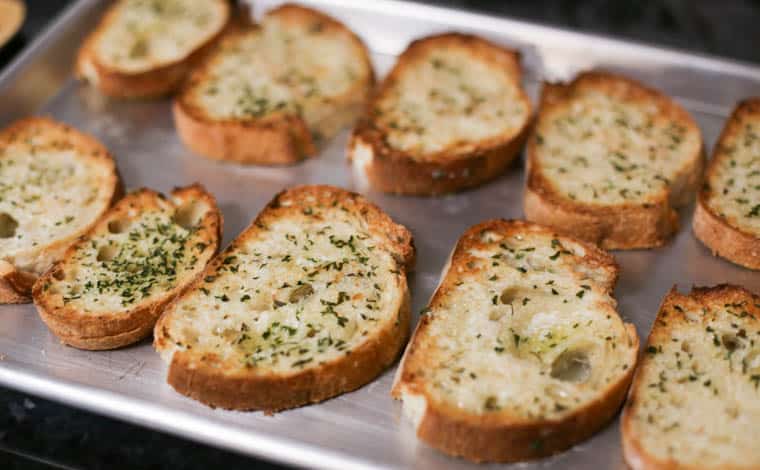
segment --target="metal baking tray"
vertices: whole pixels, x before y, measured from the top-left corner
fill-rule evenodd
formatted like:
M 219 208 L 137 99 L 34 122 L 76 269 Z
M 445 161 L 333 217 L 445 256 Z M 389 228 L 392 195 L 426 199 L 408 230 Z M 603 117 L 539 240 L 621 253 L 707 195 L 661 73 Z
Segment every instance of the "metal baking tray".
M 165 367 L 149 342 L 110 352 L 85 352 L 61 345 L 39 319 L 32 306 L 0 306 L 0 384 L 230 450 L 300 466 L 351 469 L 406 468 L 436 469 L 473 467 L 468 462 L 444 456 L 418 441 L 410 424 L 400 417 L 400 405 L 389 398 L 393 369 L 359 390 L 318 404 L 269 416 L 211 409 L 177 394 L 165 382 Z M 235 237 L 279 189 L 299 183 L 325 183 L 354 188 L 344 156 L 347 131 L 335 138 L 319 157 L 289 168 L 250 168 L 210 161 L 192 154 L 180 144 L 173 129 L 168 100 L 153 102 L 110 101 L 71 79 L 71 64 L 78 45 L 104 8 L 104 1 L 82 0 L 73 5 L 0 76 L 0 126 L 28 114 L 49 114 L 99 137 L 116 156 L 127 187 L 145 186 L 166 191 L 174 186 L 199 181 L 217 196 L 225 217 L 225 244 Z M 730 109 L 738 99 L 760 93 L 760 67 L 455 10 L 389 0 L 301 0 L 343 20 L 367 42 L 380 77 L 410 40 L 426 34 L 447 30 L 469 31 L 522 50 L 527 90 L 535 101 L 541 80 L 571 77 L 576 71 L 596 66 L 624 73 L 671 94 L 693 113 L 703 132 L 707 148 L 711 148 Z M 468 226 L 492 217 L 520 218 L 523 177 L 518 164 L 499 179 L 475 190 L 439 198 L 394 197 L 370 192 L 367 196 L 413 231 L 418 251 L 417 270 L 410 278 L 414 312 L 425 306 L 453 244 Z M 760 275 L 713 257 L 694 237 L 690 229 L 691 206 L 681 214 L 682 229 L 673 241 L 661 249 L 614 253 L 623 270 L 616 292 L 621 314 L 636 325 L 641 336 L 646 337 L 663 295 L 676 283 L 682 288 L 729 282 L 760 292 Z M 618 422 L 613 422 L 591 439 L 557 456 L 521 466 L 527 468 L 624 468 L 619 441 Z M 256 12 L 273 7 L 278 1 L 255 0 Z

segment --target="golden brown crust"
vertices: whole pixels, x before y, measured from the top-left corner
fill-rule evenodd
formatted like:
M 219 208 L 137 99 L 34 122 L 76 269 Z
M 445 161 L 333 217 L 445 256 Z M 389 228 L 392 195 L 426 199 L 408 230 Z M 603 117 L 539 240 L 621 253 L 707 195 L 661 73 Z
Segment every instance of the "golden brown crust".
M 711 250 L 714 255 L 722 257 L 734 263 L 750 269 L 760 270 L 760 237 L 732 225 L 726 219 L 715 212 L 708 203 L 709 198 L 714 195 L 709 184 L 705 184 L 699 193 L 693 220 L 693 229 L 695 236 Z M 727 140 L 735 136 L 740 130 L 742 117 L 747 114 L 756 115 L 760 114 L 760 98 L 752 98 L 739 103 L 727 121 L 719 139 L 716 144 L 705 175 L 705 181 L 709 182 L 719 163 L 719 152 Z M 728 158 L 727 154 L 723 157 Z
M 414 264 L 415 251 L 411 233 L 404 227 L 395 223 L 379 208 L 359 195 L 332 186 L 300 186 L 278 193 L 246 230 L 223 252 L 210 263 L 206 270 L 188 290 L 192 290 L 207 276 L 213 276 L 227 254 L 234 253 L 235 247 L 250 237 L 254 237 L 269 221 L 285 217 L 300 215 L 304 207 L 319 205 L 329 206 L 335 202 L 364 221 L 368 230 L 382 236 L 386 241 L 385 248 L 391 252 L 399 267 L 398 284 L 403 293 L 394 322 L 386 322 L 386 326 L 348 354 L 321 365 L 285 374 L 270 373 L 256 374 L 235 364 L 229 364 L 220 358 L 191 351 L 175 351 L 171 359 L 167 381 L 177 391 L 213 407 L 244 410 L 260 410 L 272 412 L 317 402 L 357 389 L 375 378 L 397 358 L 408 338 L 410 317 L 410 301 L 405 272 Z M 171 313 L 169 308 L 155 326 L 154 345 L 159 351 L 169 349 Z M 287 208 L 279 203 L 285 198 L 292 202 Z
M 37 280 L 32 291 L 34 302 L 40 316 L 53 333 L 64 343 L 77 348 L 91 350 L 113 349 L 131 344 L 149 336 L 158 318 L 167 304 L 187 287 L 194 278 L 180 280 L 174 288 L 151 300 L 149 304 L 141 301 L 125 311 L 103 312 L 97 314 L 82 312 L 72 305 L 62 304 L 47 292 L 47 285 L 61 272 L 62 264 L 90 243 L 90 238 L 107 229 L 110 221 L 129 217 L 128 213 L 136 208 L 155 207 L 157 199 L 165 196 L 148 189 L 141 189 L 131 193 L 117 203 L 102 219 L 67 250 L 63 258 Z M 211 208 L 198 222 L 199 231 L 204 232 L 202 240 L 207 246 L 205 252 L 210 257 L 217 251 L 220 243 L 222 230 L 222 217 L 213 196 L 197 183 L 187 187 L 174 189 L 171 196 L 180 200 L 192 200 L 201 201 Z
M 532 420 L 496 414 L 475 415 L 436 401 L 417 382 L 414 372 L 404 366 L 409 361 L 414 361 L 417 343 L 415 339 L 428 329 L 432 318 L 424 314 L 420 320 L 404 356 L 397 380 L 392 390 L 393 397 L 400 400 L 405 392 L 424 397 L 426 405 L 417 430 L 418 437 L 433 447 L 445 453 L 477 462 L 513 462 L 540 458 L 560 452 L 591 436 L 614 417 L 623 402 L 633 376 L 639 343 L 635 327 L 631 324 L 625 324 L 632 349 L 631 366 L 626 369 L 626 373 L 600 393 L 598 398 L 561 419 L 551 420 Z M 500 219 L 486 221 L 468 229 L 459 240 L 452 256 L 448 272 L 456 275 L 445 275 L 429 304 L 436 305 L 459 281 L 460 276 L 468 271 L 469 253 L 484 246 L 480 234 L 486 231 L 507 235 L 516 232 L 552 233 L 551 229 L 525 221 Z M 584 248 L 583 263 L 587 263 L 591 269 L 605 271 L 608 282 L 600 284 L 611 293 L 614 288 L 619 269 L 613 257 L 590 243 L 572 240 Z
M 31 288 L 37 276 L 18 270 L 8 262 L 0 260 L 0 304 L 19 304 L 31 302 Z
M 105 14 L 95 30 L 86 37 L 77 54 L 75 65 L 75 71 L 78 78 L 85 81 L 91 81 L 92 74 L 97 77 L 93 84 L 101 93 L 114 98 L 136 99 L 141 98 L 155 98 L 172 93 L 180 86 L 193 67 L 207 55 L 224 32 L 225 28 L 221 28 L 198 48 L 186 57 L 164 65 L 140 73 L 129 73 L 113 69 L 99 62 L 92 49 L 99 38 L 114 20 L 119 6 L 118 2 L 112 5 Z M 230 6 L 228 0 L 219 0 L 219 7 L 225 9 L 226 23 L 230 21 L 231 15 Z
M 212 360 L 200 364 L 188 351 L 178 351 L 173 357 L 169 370 L 167 381 L 177 391 L 212 407 L 241 410 L 259 410 L 273 412 L 319 402 L 357 389 L 371 381 L 395 361 L 407 340 L 410 320 L 409 295 L 399 311 L 397 323 L 388 323 L 392 327 L 383 329 L 347 356 L 327 363 L 317 368 L 310 368 L 296 374 L 260 376 L 228 374 L 216 367 Z
M 0 148 L 13 142 L 23 140 L 36 133 L 44 133 L 46 142 L 66 145 L 77 149 L 82 158 L 90 161 L 94 165 L 102 165 L 108 168 L 109 176 L 100 184 L 110 189 L 109 207 L 123 195 L 123 185 L 113 158 L 106 148 L 96 139 L 52 118 L 39 116 L 20 119 L 0 132 Z M 32 287 L 39 273 L 20 270 L 8 262 L 0 260 L 0 304 L 14 304 L 31 302 Z M 92 228 L 102 213 L 90 225 L 67 237 L 55 241 L 44 247 L 39 256 L 56 260 L 79 236 Z
M 679 220 L 676 208 L 688 203 L 701 182 L 704 159 L 702 145 L 697 153 L 692 156 L 682 172 L 674 177 L 672 187 L 663 192 L 655 203 L 640 204 L 630 203 L 603 206 L 585 204 L 568 199 L 558 192 L 542 171 L 538 156 L 537 136 L 535 132 L 528 138 L 527 151 L 527 177 L 523 204 L 526 219 L 550 226 L 568 235 L 592 242 L 605 249 L 631 249 L 656 247 L 665 244 L 679 229 Z M 624 88 L 627 99 L 635 100 L 645 99 L 656 102 L 678 122 L 692 132 L 700 133 L 697 125 L 685 110 L 666 96 L 631 79 L 602 71 L 584 72 L 567 84 L 545 84 L 542 93 L 538 121 L 553 107 L 564 105 L 577 87 L 596 87 L 601 91 Z
M 675 312 L 680 310 L 672 307 L 678 305 L 690 305 L 700 308 L 711 303 L 724 304 L 740 303 L 749 299 L 748 303 L 756 306 L 760 305 L 760 297 L 743 287 L 727 284 L 721 284 L 713 287 L 694 287 L 688 295 L 680 294 L 674 286 L 662 301 L 657 317 L 647 339 L 647 347 L 651 342 L 655 334 L 669 330 L 674 330 L 678 328 L 677 322 L 671 314 L 667 322 L 662 322 L 666 312 Z M 643 380 L 643 371 L 649 367 L 649 361 L 644 357 L 640 362 L 630 389 L 630 393 L 623 409 L 620 428 L 623 453 L 626 462 L 632 470 L 668 470 L 672 469 L 687 470 L 699 470 L 706 467 L 699 465 L 690 465 L 671 459 L 663 460 L 649 453 L 645 450 L 635 434 L 633 428 L 633 409 L 639 398 L 639 391 L 647 386 L 640 384 Z M 716 467 L 709 467 L 723 470 L 740 470 L 754 467 L 726 465 Z M 757 307 L 748 307 L 748 309 L 757 311 Z
M 245 164 L 276 165 L 291 165 L 316 155 L 318 144 L 302 116 L 278 113 L 255 119 L 220 119 L 212 117 L 200 106 L 191 99 L 191 90 L 206 79 L 207 69 L 223 51 L 219 48 L 216 52 L 209 55 L 192 74 L 174 101 L 172 110 L 177 131 L 184 144 L 194 152 L 208 158 Z M 297 24 L 318 22 L 323 32 L 347 35 L 360 53 L 359 59 L 369 74 L 366 82 L 358 81 L 341 96 L 335 97 L 334 102 L 345 102 L 347 108 L 339 110 L 349 119 L 362 107 L 374 85 L 374 75 L 368 50 L 360 38 L 342 23 L 319 11 L 293 4 L 285 4 L 268 12 L 265 17 L 275 17 Z M 222 44 L 255 31 L 257 27 L 240 25 L 228 32 L 222 40 Z
M 377 190 L 390 193 L 410 195 L 431 196 L 454 192 L 478 186 L 497 177 L 505 171 L 518 155 L 527 137 L 530 124 L 530 119 L 512 133 L 484 140 L 469 148 L 466 153 L 455 152 L 456 145 L 421 159 L 415 159 L 406 153 L 390 146 L 385 138 L 386 131 L 378 127 L 369 114 L 373 106 L 369 105 L 366 115 L 358 123 L 352 135 L 348 155 L 349 160 L 357 159 L 357 153 L 363 151 L 371 152 L 371 162 L 363 169 L 370 186 Z M 505 48 L 479 37 L 460 33 L 446 33 L 415 40 L 403 53 L 392 70 L 382 83 L 375 95 L 377 100 L 386 90 L 391 87 L 413 62 L 432 48 L 453 45 L 470 49 L 473 55 L 487 62 L 498 64 L 519 86 L 521 100 L 527 108 L 526 115 L 530 116 L 530 101 L 521 86 L 520 52 Z

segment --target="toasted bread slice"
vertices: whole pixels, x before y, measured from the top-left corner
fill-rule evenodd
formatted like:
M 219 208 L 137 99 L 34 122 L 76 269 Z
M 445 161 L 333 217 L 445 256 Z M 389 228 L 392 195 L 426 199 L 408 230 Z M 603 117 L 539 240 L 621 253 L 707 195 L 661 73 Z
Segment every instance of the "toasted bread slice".
M 247 164 L 281 165 L 295 163 L 315 154 L 319 143 L 327 141 L 342 128 L 352 123 L 362 109 L 374 82 L 374 76 L 366 47 L 356 35 L 336 20 L 315 10 L 288 4 L 268 12 L 263 18 L 259 27 L 237 29 L 226 36 L 220 45 L 194 73 L 175 101 L 173 109 L 176 128 L 183 142 L 196 153 L 211 158 Z
M 713 288 L 696 288 L 688 295 L 680 294 L 674 289 L 665 297 L 653 326 L 622 417 L 621 428 L 625 460 L 632 469 L 760 469 L 760 449 L 757 445 L 757 436 L 760 431 L 760 408 L 758 404 L 760 377 L 760 345 L 757 340 L 760 329 L 760 297 L 738 286 L 721 285 Z
M 150 335 L 154 325 L 166 304 L 180 292 L 201 272 L 217 250 L 220 243 L 222 220 L 214 198 L 198 184 L 174 190 L 169 198 L 149 189 L 140 189 L 125 196 L 87 233 L 67 250 L 62 260 L 57 263 L 35 283 L 33 291 L 34 302 L 42 319 L 62 342 L 78 348 L 92 350 L 114 349 L 136 342 Z
M 372 380 L 393 362 L 408 338 L 410 315 L 406 271 L 413 263 L 414 249 L 409 231 L 393 222 L 385 213 L 359 195 L 329 186 L 304 186 L 281 192 L 234 242 L 211 263 L 202 277 L 168 308 L 155 327 L 154 345 L 169 364 L 168 383 L 179 392 L 216 408 L 275 411 L 320 401 L 357 388 Z
M 402 55 L 383 83 L 354 131 L 348 152 L 357 184 L 392 193 L 416 195 L 433 195 L 447 193 L 477 186 L 500 175 L 518 154 L 522 146 L 531 115 L 531 104 L 521 84 L 521 70 L 518 52 L 507 49 L 475 36 L 456 33 L 448 33 L 415 40 Z
M 664 244 L 678 230 L 678 215 L 675 209 L 689 202 L 700 184 L 704 160 L 702 139 L 698 127 L 685 110 L 667 97 L 632 80 L 603 72 L 586 72 L 567 84 L 545 84 L 542 94 L 541 106 L 534 131 L 528 143 L 527 181 L 524 198 L 524 210 L 527 219 L 550 226 L 565 233 L 610 249 L 650 248 Z
M 37 277 L 50 267 L 77 238 L 91 227 L 121 193 L 121 185 L 113 159 L 105 148 L 96 140 L 52 119 L 36 117 L 18 121 L 0 132 L 0 303 L 23 303 L 31 301 L 31 288 Z
M 760 97 L 740 102 L 729 119 L 715 148 L 706 173 L 705 183 L 699 195 L 693 221 L 693 229 L 696 236 L 717 255 L 750 269 L 760 270 Z
M 613 417 L 624 399 L 637 360 L 638 339 L 634 326 L 623 322 L 615 310 L 616 303 L 611 294 L 619 271 L 611 256 L 591 245 L 558 235 L 548 228 L 522 221 L 491 220 L 472 227 L 460 238 L 440 283 L 418 325 L 399 368 L 392 392 L 395 398 L 403 400 L 403 412 L 413 422 L 420 439 L 445 453 L 471 460 L 507 462 L 532 459 L 556 453 L 592 435 Z
M 229 21 L 231 12 L 228 0 L 119 0 L 110 7 L 96 28 L 85 40 L 78 54 L 76 65 L 76 75 L 97 87 L 103 94 L 121 98 L 155 97 L 173 92 L 183 81 L 190 69 L 222 33 Z

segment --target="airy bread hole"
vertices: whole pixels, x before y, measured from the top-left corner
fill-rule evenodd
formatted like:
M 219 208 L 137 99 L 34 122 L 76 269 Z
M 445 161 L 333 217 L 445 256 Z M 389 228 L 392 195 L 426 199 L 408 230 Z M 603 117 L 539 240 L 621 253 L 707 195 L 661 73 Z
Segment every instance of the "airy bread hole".
M 98 251 L 97 257 L 97 261 L 102 262 L 106 262 L 110 261 L 117 255 L 118 251 L 117 247 L 112 245 L 108 245 L 101 247 Z
M 193 229 L 201 220 L 205 212 L 205 208 L 204 205 L 197 201 L 192 201 L 178 208 L 174 215 L 173 220 L 176 224 L 188 230 Z
M 500 294 L 499 299 L 502 304 L 510 304 L 516 299 L 519 288 L 512 286 L 514 287 L 509 287 L 504 289 Z
M 730 333 L 727 333 L 722 335 L 721 339 L 724 346 L 730 353 L 742 347 L 743 346 L 741 342 L 735 335 Z
M 4 213 L 0 213 L 0 238 L 10 238 L 14 236 L 18 227 L 18 223 L 13 217 L 8 214 L 3 212 Z
M 551 377 L 564 381 L 576 383 L 582 383 L 588 380 L 591 374 L 591 365 L 588 356 L 585 352 L 576 350 L 567 350 L 560 354 L 553 362 L 551 368 Z
M 126 232 L 129 228 L 130 224 L 130 221 L 125 219 L 115 219 L 108 222 L 108 231 L 113 234 L 117 234 Z
M 53 278 L 59 281 L 60 281 L 64 280 L 66 276 L 64 271 L 61 269 L 56 269 L 52 274 Z

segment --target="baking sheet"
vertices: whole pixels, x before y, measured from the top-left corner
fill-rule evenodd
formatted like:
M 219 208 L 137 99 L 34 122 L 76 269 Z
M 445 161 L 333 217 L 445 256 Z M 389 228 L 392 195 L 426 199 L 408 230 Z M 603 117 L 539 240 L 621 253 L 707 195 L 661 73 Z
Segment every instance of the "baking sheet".
M 328 468 L 473 468 L 472 464 L 442 455 L 418 441 L 410 424 L 400 416 L 401 407 L 388 396 L 395 366 L 377 380 L 359 390 L 316 405 L 272 415 L 213 410 L 175 393 L 165 382 L 165 367 L 148 341 L 113 352 L 85 352 L 62 346 L 39 320 L 32 306 L 1 306 L 0 311 L 0 383 L 66 403 L 239 452 L 301 466 Z M 89 30 L 105 5 L 97 0 L 80 0 L 67 11 L 0 76 L 0 126 L 31 113 L 49 114 L 96 136 L 113 152 L 128 188 L 146 186 L 163 191 L 198 180 L 217 196 L 225 219 L 224 244 L 233 239 L 280 189 L 293 184 L 324 183 L 355 189 L 343 155 L 348 132 L 333 140 L 318 158 L 290 168 L 246 168 L 203 159 L 182 148 L 174 132 L 168 102 L 114 102 L 70 79 L 71 63 L 82 36 Z M 385 73 L 410 40 L 429 33 L 450 30 L 475 32 L 500 43 L 516 46 L 523 52 L 527 90 L 535 102 L 541 79 L 568 78 L 581 69 L 598 66 L 625 73 L 669 93 L 692 112 L 703 132 L 707 148 L 711 148 L 729 111 L 737 100 L 760 92 L 760 67 L 454 10 L 394 1 L 304 0 L 346 22 L 367 42 L 379 77 Z M 365 194 L 413 232 L 418 250 L 416 273 L 410 277 L 414 313 L 424 308 L 453 244 L 467 227 L 490 217 L 521 218 L 522 171 L 517 164 L 506 175 L 474 191 L 433 199 L 389 196 L 371 192 Z M 715 258 L 693 237 L 689 227 L 693 206 L 682 211 L 682 230 L 668 246 L 648 251 L 614 252 L 623 270 L 616 292 L 622 317 L 635 324 L 641 337 L 646 337 L 663 295 L 676 283 L 684 290 L 692 286 L 732 282 L 760 293 L 760 275 Z M 560 455 L 529 464 L 519 464 L 519 468 L 624 468 L 618 437 L 618 422 L 614 422 L 589 440 Z M 282 2 L 257 0 L 254 9 L 259 12 Z

